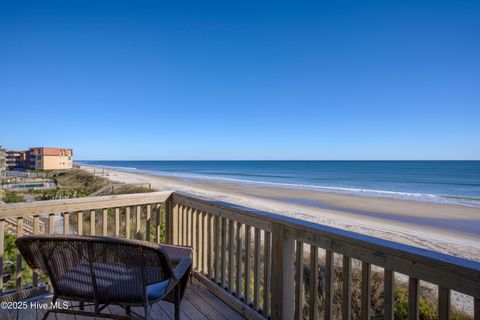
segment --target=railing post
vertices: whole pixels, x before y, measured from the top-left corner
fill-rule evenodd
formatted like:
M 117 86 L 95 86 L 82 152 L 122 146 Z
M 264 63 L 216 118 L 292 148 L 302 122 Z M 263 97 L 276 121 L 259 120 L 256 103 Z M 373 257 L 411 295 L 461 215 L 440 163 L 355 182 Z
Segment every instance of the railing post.
M 4 257 L 3 259 L 4 253 L 4 246 L 5 226 L 5 220 L 2 218 L 0 218 L 0 293 L 3 292 L 3 275 Z
M 272 291 L 271 312 L 273 320 L 289 320 L 294 318 L 294 300 L 292 296 L 294 289 L 295 259 L 294 240 L 286 237 L 285 230 L 285 226 L 280 224 L 272 224 L 272 278 L 271 287 Z
M 173 204 L 172 195 L 165 201 L 165 231 L 166 235 L 165 240 L 167 244 L 179 244 L 175 243 L 176 235 L 175 233 L 178 229 L 178 206 Z

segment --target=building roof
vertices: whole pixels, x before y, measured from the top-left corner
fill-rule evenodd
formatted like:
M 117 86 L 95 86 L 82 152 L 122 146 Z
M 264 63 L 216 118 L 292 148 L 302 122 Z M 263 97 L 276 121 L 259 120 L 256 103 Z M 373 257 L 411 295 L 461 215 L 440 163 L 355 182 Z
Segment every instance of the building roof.
M 65 148 L 54 148 L 42 147 L 39 147 L 35 148 L 31 148 L 30 151 L 37 155 L 48 156 L 73 156 L 73 149 Z

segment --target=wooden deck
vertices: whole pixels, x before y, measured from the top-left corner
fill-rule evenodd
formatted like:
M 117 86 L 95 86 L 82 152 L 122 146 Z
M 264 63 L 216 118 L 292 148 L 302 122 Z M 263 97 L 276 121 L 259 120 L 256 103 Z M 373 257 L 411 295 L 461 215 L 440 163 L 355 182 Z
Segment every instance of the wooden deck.
M 245 319 L 235 311 L 220 300 L 195 279 L 187 290 L 181 305 L 181 320 L 240 320 Z M 45 312 L 44 310 L 27 309 L 27 310 L 12 311 L 6 312 L 0 309 L 0 319 L 11 320 L 41 320 Z M 174 319 L 174 306 L 170 303 L 161 301 L 153 305 L 150 315 L 150 319 L 159 320 L 165 320 Z M 75 320 L 82 320 L 93 319 L 88 317 L 60 314 L 50 314 L 47 319 L 64 320 L 70 319 Z M 125 315 L 125 311 L 121 307 L 115 306 L 111 306 L 103 312 L 121 315 Z M 143 316 L 143 308 L 133 308 L 132 310 Z M 51 301 L 47 297 L 38 301 L 45 302 Z M 86 307 L 85 310 L 89 311 L 91 307 Z M 73 306 L 79 304 L 72 302 Z

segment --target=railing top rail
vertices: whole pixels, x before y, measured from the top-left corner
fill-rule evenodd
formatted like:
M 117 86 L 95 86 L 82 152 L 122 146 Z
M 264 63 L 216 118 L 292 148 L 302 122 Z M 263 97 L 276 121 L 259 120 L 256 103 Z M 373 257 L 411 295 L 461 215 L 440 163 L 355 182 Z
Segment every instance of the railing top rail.
M 114 207 L 118 207 L 148 204 L 153 203 L 158 203 L 166 201 L 172 192 L 168 191 L 134 194 L 118 195 L 80 198 L 55 200 L 26 203 L 0 204 L 0 219 L 5 218 L 28 216 L 61 212 L 68 212 L 100 209 Z
M 480 263 L 478 262 L 421 248 L 395 242 L 340 229 L 268 212 L 221 201 L 204 198 L 194 195 L 178 192 L 174 192 L 172 196 L 174 201 L 180 202 L 188 200 L 194 204 L 196 203 L 246 216 L 272 224 L 282 225 L 286 236 L 342 254 L 411 276 L 456 290 L 480 298 Z

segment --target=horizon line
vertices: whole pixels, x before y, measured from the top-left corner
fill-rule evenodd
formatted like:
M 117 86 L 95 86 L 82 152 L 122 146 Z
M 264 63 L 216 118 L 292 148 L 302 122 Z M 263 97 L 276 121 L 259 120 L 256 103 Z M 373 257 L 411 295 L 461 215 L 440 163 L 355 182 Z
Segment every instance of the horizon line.
M 192 161 L 223 161 L 225 162 L 232 161 L 230 162 L 237 161 L 293 161 L 304 162 L 309 161 L 313 162 L 314 161 L 480 161 L 480 159 L 169 159 L 171 160 L 159 159 L 154 160 L 152 159 L 149 160 L 145 159 L 141 160 L 137 159 L 114 159 L 106 160 L 108 159 L 94 160 L 74 160 L 74 162 L 91 161 L 140 161 L 144 162 L 151 161 L 185 161 L 183 162 Z

